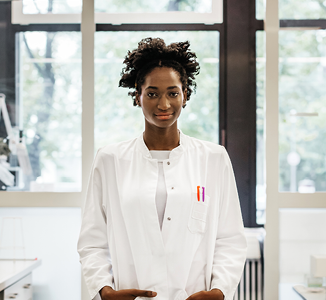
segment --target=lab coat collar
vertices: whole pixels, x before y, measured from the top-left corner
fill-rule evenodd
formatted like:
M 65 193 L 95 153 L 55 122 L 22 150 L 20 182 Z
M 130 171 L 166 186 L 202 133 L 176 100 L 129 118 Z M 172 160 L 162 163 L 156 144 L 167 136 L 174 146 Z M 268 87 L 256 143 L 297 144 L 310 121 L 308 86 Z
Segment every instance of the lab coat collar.
M 181 132 L 180 128 L 179 130 L 180 134 L 180 145 L 171 151 L 169 159 L 172 160 L 179 159 L 184 152 L 187 146 L 187 136 Z M 141 152 L 144 157 L 148 159 L 152 159 L 152 157 L 149 150 L 144 142 L 143 133 L 138 137 L 137 142 L 137 150 Z

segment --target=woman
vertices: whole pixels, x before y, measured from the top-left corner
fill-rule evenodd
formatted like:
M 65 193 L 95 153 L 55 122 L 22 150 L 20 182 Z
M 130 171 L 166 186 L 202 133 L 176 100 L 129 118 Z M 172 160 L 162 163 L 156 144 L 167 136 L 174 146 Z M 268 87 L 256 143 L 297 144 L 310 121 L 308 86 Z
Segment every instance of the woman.
M 166 46 L 162 39 L 146 38 L 139 43 L 138 48 L 127 54 L 119 86 L 135 89 L 129 93 L 134 99 L 134 105 L 141 107 L 145 120 L 145 132 L 136 139 L 104 147 L 99 150 L 94 162 L 89 184 L 78 246 L 84 276 L 91 298 L 99 294 L 103 300 L 137 299 L 180 300 L 224 299 L 231 300 L 241 276 L 246 254 L 246 243 L 234 176 L 228 155 L 222 146 L 186 136 L 177 128 L 177 121 L 182 109 L 190 98 L 195 83 L 193 77 L 199 73 L 199 66 L 194 53 L 190 52 L 188 42 L 176 43 Z

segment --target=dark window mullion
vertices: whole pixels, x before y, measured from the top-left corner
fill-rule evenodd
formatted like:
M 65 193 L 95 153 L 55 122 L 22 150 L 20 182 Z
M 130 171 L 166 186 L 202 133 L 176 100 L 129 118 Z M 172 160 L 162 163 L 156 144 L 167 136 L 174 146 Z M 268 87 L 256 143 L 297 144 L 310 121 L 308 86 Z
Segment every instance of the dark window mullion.
M 281 19 L 280 22 L 280 27 L 283 28 L 294 28 L 292 29 L 301 28 L 311 28 L 326 29 L 326 19 L 318 19 L 312 20 L 314 19 L 309 19 L 291 20 Z
M 96 24 L 96 31 L 220 31 L 222 27 L 222 24 L 204 25 L 206 24 L 123 24 L 119 25 L 105 24 Z
M 13 24 L 12 27 L 15 32 L 39 31 L 48 32 L 53 32 L 72 31 L 80 31 L 80 24 L 29 24 L 27 25 Z
M 16 125 L 16 121 L 15 90 L 15 33 L 13 27 L 11 23 L 11 2 L 0 2 L 0 23 L 3 26 L 0 26 L 0 92 L 6 95 L 6 102 L 10 119 L 12 126 Z M 6 136 L 7 134 L 4 124 L 3 119 L 4 118 L 0 118 L 0 136 Z
M 255 33 L 262 25 L 261 21 L 255 19 L 255 0 L 245 0 L 240 2 L 237 0 L 223 0 L 226 7 L 225 27 L 226 41 L 226 140 L 226 146 L 232 161 L 238 188 L 239 195 L 244 223 L 246 227 L 257 227 L 256 218 L 256 66 Z

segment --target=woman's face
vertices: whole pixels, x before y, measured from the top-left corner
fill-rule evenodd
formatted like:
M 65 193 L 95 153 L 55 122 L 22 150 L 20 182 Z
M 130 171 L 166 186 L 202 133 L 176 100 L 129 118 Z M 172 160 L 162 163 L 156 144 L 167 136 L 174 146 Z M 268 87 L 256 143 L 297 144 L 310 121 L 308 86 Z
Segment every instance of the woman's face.
M 186 89 L 183 90 L 179 75 L 174 69 L 166 67 L 154 68 L 150 73 L 146 75 L 144 84 L 141 87 L 141 94 L 136 93 L 136 103 L 142 108 L 145 119 L 146 125 L 162 128 L 167 128 L 173 125 L 177 126 L 176 122 L 186 101 L 187 93 Z

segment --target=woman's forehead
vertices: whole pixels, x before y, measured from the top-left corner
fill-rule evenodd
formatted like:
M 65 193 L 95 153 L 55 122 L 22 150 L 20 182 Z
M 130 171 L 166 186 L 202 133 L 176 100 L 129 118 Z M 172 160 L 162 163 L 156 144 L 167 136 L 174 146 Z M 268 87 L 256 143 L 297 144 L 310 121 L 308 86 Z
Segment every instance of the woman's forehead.
M 145 76 L 144 86 L 165 86 L 167 85 L 170 86 L 182 86 L 179 73 L 175 70 L 173 68 L 163 67 L 159 67 L 155 68 Z

